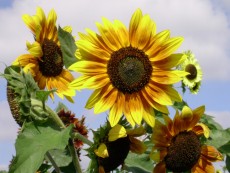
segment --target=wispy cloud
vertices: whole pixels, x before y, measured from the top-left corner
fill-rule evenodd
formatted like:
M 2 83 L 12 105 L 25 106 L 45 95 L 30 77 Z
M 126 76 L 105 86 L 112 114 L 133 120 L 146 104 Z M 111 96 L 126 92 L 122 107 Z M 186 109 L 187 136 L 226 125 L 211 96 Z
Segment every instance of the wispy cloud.
M 1 36 L 0 46 L 4 51 L 0 52 L 1 61 L 3 61 L 9 64 L 19 55 L 26 52 L 26 48 L 25 44 L 26 40 L 32 41 L 33 37 L 22 21 L 21 16 L 26 13 L 31 15 L 35 14 L 36 8 L 37 6 L 41 6 L 47 13 L 51 8 L 55 9 L 58 15 L 58 22 L 61 26 L 72 25 L 73 29 L 73 34 L 77 35 L 78 32 L 84 32 L 84 28 L 90 28 L 96 30 L 95 22 L 100 22 L 102 15 L 112 20 L 114 19 L 118 19 L 125 23 L 128 26 L 131 15 L 137 8 L 141 8 L 144 14 L 149 14 L 156 22 L 158 30 L 170 29 L 173 36 L 183 36 L 185 39 L 180 51 L 191 49 L 196 55 L 202 67 L 205 74 L 204 78 L 207 80 L 230 80 L 228 64 L 230 64 L 229 54 L 227 45 L 230 45 L 230 30 L 228 26 L 228 19 L 223 10 L 214 7 L 210 0 L 206 0 L 202 1 L 198 0 L 191 0 L 183 1 L 177 0 L 173 1 L 167 0 L 145 0 L 141 1 L 135 0 L 119 0 L 115 1 L 101 0 L 94 1 L 86 0 L 71 0 L 67 2 L 60 0 L 42 0 L 38 1 L 32 0 L 25 0 L 21 1 L 14 1 L 12 8 L 6 10 L 4 9 L 0 10 L 0 18 L 1 26 L 5 26 L 0 28 L 0 38 Z M 222 68 L 216 68 L 217 64 Z

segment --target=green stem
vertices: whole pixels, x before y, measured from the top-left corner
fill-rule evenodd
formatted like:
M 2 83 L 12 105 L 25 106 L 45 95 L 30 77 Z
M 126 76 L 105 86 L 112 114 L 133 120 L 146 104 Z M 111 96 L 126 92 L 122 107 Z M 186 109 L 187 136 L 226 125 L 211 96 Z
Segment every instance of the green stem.
M 53 159 L 50 153 L 48 152 L 47 151 L 46 155 L 49 161 L 50 161 L 54 168 L 56 172 L 57 173 L 61 173 L 61 171 L 57 164 L 56 163 Z
M 64 124 L 60 118 L 50 107 L 46 106 L 46 108 L 45 106 L 46 110 L 49 114 L 52 119 L 62 128 L 66 128 L 65 124 Z
M 72 156 L 73 162 L 74 165 L 76 170 L 77 170 L 77 173 L 82 173 L 82 172 L 78 156 L 76 153 L 75 149 L 72 142 L 72 138 L 71 140 L 71 144 L 69 141 L 68 147 L 70 152 Z M 64 124 L 60 118 L 52 109 L 47 106 L 46 107 L 45 106 L 46 110 L 54 121 L 62 128 L 66 128 L 65 124 Z
M 72 134 L 72 138 L 75 139 L 76 139 L 76 138 L 80 140 L 84 143 L 85 143 L 90 146 L 93 145 L 93 142 L 89 140 L 85 137 L 79 133 L 77 132 L 76 132 Z
M 74 146 L 72 141 L 70 138 L 68 146 L 70 152 L 72 156 L 73 163 L 77 171 L 77 173 L 82 173 L 82 172 L 79 159 Z

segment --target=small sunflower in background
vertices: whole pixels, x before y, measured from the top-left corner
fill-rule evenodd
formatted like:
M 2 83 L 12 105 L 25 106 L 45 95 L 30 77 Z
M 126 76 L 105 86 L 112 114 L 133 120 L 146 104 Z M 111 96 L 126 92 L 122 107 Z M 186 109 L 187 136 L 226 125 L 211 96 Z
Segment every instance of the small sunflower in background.
M 60 118 L 66 126 L 67 127 L 71 124 L 73 124 L 73 132 L 77 132 L 79 133 L 86 138 L 88 138 L 88 131 L 86 126 L 85 125 L 85 119 L 84 115 L 81 119 L 75 117 L 75 114 L 70 111 L 66 111 L 63 109 L 62 109 L 57 113 Z M 73 142 L 74 146 L 79 157 L 80 159 L 80 150 L 81 150 L 84 143 L 80 140 L 78 139 L 74 139 Z
M 64 66 L 60 43 L 58 39 L 58 33 L 56 24 L 57 16 L 54 10 L 50 11 L 47 18 L 46 17 L 43 10 L 41 8 L 37 8 L 37 13 L 33 16 L 27 15 L 23 15 L 23 20 L 28 27 L 31 31 L 34 36 L 35 41 L 32 44 L 28 42 L 26 43 L 29 54 L 24 54 L 20 56 L 14 61 L 12 65 L 22 66 L 25 72 L 31 72 L 40 89 L 44 89 L 47 88 L 47 90 L 57 89 L 56 94 L 63 99 L 64 95 L 69 101 L 73 102 L 72 98 L 75 94 L 75 91 L 68 88 L 68 85 L 74 78 L 69 70 L 63 68 Z M 71 27 L 65 27 L 64 30 L 71 33 Z M 54 94 L 51 94 L 52 99 Z
M 215 173 L 214 167 L 211 162 L 222 161 L 223 157 L 219 151 L 213 146 L 208 146 L 203 144 L 201 138 L 203 136 L 208 139 L 209 135 L 209 130 L 207 126 L 202 123 L 198 123 L 205 110 L 204 106 L 199 107 L 193 110 L 186 106 L 184 106 L 181 113 L 177 111 L 175 116 L 172 121 L 168 116 L 164 115 L 165 124 L 160 123 L 162 122 L 157 121 L 152 134 L 151 140 L 154 145 L 150 157 L 157 163 L 152 173 L 166 173 L 166 170 L 174 172 L 182 172 L 191 171 L 191 173 Z
M 114 170 L 121 165 L 123 165 L 126 158 L 129 152 L 130 151 L 137 154 L 141 154 L 145 152 L 147 148 L 144 144 L 143 142 L 136 138 L 145 134 L 145 129 L 141 126 L 137 128 L 133 129 L 126 128 L 123 126 L 119 124 L 118 124 L 111 128 L 109 124 L 104 128 L 102 127 L 94 133 L 94 146 L 89 150 L 91 151 L 89 155 L 91 159 L 91 163 L 88 169 L 89 172 L 95 172 L 104 173 L 109 172 Z
M 190 90 L 191 93 L 196 94 L 197 94 L 199 90 L 201 85 L 202 75 L 203 75 L 202 72 L 201 68 L 195 56 L 191 51 L 188 51 L 184 53 L 187 57 L 187 58 L 180 66 L 181 70 L 188 72 L 189 74 L 184 77 L 182 81 L 182 85 L 185 86 L 187 86 Z
M 70 83 L 70 88 L 77 89 L 82 89 L 86 88 L 95 90 L 86 103 L 86 108 L 90 109 L 93 108 L 96 114 L 110 110 L 108 118 L 111 126 L 115 126 L 124 114 L 129 123 L 133 126 L 141 124 L 142 119 L 153 127 L 155 122 L 154 109 L 164 113 L 168 113 L 167 105 L 172 105 L 174 101 L 181 101 L 182 99 L 178 92 L 173 88 L 172 84 L 179 82 L 188 73 L 183 71 L 175 70 L 175 67 L 185 60 L 184 54 L 173 54 L 183 42 L 183 37 L 178 37 L 170 38 L 170 31 L 166 30 L 156 34 L 156 25 L 149 15 L 143 15 L 141 10 L 137 9 L 134 13 L 129 24 L 129 30 L 119 19 L 112 22 L 105 18 L 102 19 L 104 24 L 96 23 L 99 34 L 87 28 L 87 34 L 79 33 L 80 39 L 75 42 L 78 48 L 78 54 L 79 61 L 73 64 L 69 69 L 84 74 Z

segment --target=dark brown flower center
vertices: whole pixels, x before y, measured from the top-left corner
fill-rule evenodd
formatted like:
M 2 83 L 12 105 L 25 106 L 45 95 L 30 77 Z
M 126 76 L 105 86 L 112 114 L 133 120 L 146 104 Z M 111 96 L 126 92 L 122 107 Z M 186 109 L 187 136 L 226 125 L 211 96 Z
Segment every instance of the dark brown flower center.
M 103 158 L 99 157 L 98 159 L 99 165 L 103 166 L 105 172 L 109 172 L 116 169 L 119 166 L 124 163 L 124 161 L 126 158 L 129 152 L 130 148 L 130 141 L 128 135 L 127 137 L 121 138 L 118 139 L 112 142 L 105 143 L 108 151 L 109 157 Z
M 185 69 L 185 71 L 191 73 L 186 76 L 189 80 L 192 80 L 196 78 L 197 76 L 197 67 L 196 69 L 195 65 L 191 64 L 188 64 Z
M 119 50 L 112 53 L 111 58 L 108 63 L 107 70 L 110 80 L 114 87 L 115 87 L 120 91 L 126 94 L 126 93 L 131 94 L 139 91 L 149 82 L 152 72 L 153 69 L 148 57 L 144 52 L 136 48 L 130 47 L 120 48 Z
M 173 138 L 169 147 L 168 146 L 168 151 L 166 156 L 165 158 L 166 168 L 171 171 L 176 172 L 184 172 L 190 170 L 197 162 L 200 156 L 201 152 L 201 144 L 197 135 L 192 131 L 183 131 L 185 132 L 181 132 Z
M 39 61 L 39 70 L 42 74 L 43 75 L 47 77 L 53 77 L 57 76 L 62 72 L 63 68 L 63 62 L 62 53 L 60 48 L 55 42 L 46 39 L 43 44 L 42 47 L 43 54 L 42 61 Z

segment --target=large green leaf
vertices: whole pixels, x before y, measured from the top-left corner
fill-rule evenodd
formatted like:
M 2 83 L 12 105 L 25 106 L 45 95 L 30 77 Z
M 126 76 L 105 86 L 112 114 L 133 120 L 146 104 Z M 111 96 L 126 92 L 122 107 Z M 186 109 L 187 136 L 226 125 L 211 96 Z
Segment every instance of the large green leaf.
M 230 171 L 230 156 L 227 156 L 226 159 L 226 167 L 229 173 Z
M 217 148 L 218 149 L 222 146 L 226 144 L 228 141 L 229 143 L 230 135 L 230 128 L 223 130 L 212 130 L 210 136 L 210 140 L 207 141 L 207 144 L 211 145 Z
M 69 154 L 69 150 L 65 149 L 64 150 L 56 149 L 52 149 L 54 150 L 50 150 L 49 152 L 52 157 L 57 165 L 60 167 L 64 167 L 69 165 L 72 161 L 72 158 L 70 152 Z
M 125 169 L 132 172 L 133 173 L 147 173 L 152 172 L 153 168 L 153 161 L 150 159 L 149 154 L 144 154 L 140 155 L 133 153 L 129 153 L 129 154 L 125 161 Z
M 53 125 L 55 123 L 51 121 L 48 121 L 44 123 L 39 125 L 35 125 L 34 123 L 26 123 L 23 131 L 19 133 L 15 146 L 16 150 L 16 156 L 10 168 L 9 173 L 29 173 L 36 172 L 42 163 L 44 159 L 44 154 L 45 156 L 46 152 L 52 149 L 64 149 L 68 143 L 68 139 L 70 138 L 70 131 L 72 130 L 72 126 L 69 126 L 68 128 L 61 130 Z
M 221 152 L 227 154 L 230 158 L 230 141 L 228 141 L 228 142 L 221 146 L 219 149 Z
M 60 40 L 62 54 L 65 67 L 67 68 L 78 60 L 76 58 L 75 56 L 75 52 L 77 48 L 75 42 L 75 41 L 72 35 L 68 32 L 64 30 L 59 26 L 58 31 L 58 36 L 59 42 Z

